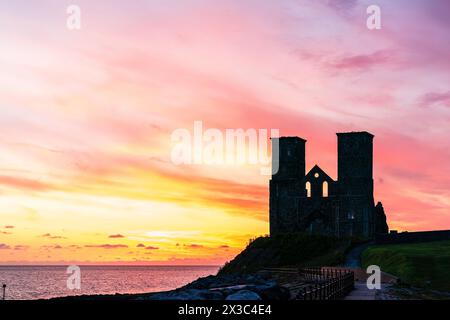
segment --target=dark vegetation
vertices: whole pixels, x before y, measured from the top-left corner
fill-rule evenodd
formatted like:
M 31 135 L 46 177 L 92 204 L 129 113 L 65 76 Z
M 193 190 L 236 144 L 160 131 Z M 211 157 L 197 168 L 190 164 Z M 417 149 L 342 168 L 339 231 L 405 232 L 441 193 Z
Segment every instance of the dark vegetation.
M 281 267 L 294 266 L 298 267 L 307 266 L 332 266 L 341 264 L 344 261 L 346 252 L 352 243 L 351 239 L 338 239 L 334 237 L 319 235 L 311 235 L 300 233 L 295 233 L 291 234 L 277 235 L 271 237 L 267 236 L 261 237 L 251 240 L 245 250 L 244 250 L 231 261 L 226 263 L 219 272 L 219 275 L 237 273 L 252 273 L 266 267 Z

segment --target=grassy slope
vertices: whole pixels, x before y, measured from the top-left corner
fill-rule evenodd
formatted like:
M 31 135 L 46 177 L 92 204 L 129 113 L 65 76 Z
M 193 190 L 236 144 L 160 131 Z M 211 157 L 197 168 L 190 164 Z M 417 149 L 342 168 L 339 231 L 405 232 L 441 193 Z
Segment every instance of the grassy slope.
M 362 263 L 364 267 L 371 265 L 376 265 L 380 266 L 381 270 L 397 276 L 403 281 L 411 285 L 438 290 L 450 291 L 450 241 L 439 241 L 435 242 L 376 246 L 365 249 L 362 255 Z
M 339 264 L 343 262 L 346 251 L 350 245 L 350 240 L 337 240 L 336 238 L 316 235 L 296 234 L 288 234 L 288 235 L 269 237 L 260 237 L 250 242 L 246 249 L 223 267 L 219 273 L 221 274 L 232 273 L 248 273 L 257 271 L 265 267 L 298 266 L 316 266 L 325 265 L 329 266 Z

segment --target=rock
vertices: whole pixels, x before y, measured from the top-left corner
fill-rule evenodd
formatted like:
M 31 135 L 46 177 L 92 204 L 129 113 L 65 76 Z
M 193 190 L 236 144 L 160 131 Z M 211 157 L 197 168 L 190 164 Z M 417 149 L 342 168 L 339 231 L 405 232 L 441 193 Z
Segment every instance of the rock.
M 217 277 L 212 275 L 206 277 L 200 278 L 187 285 L 184 287 L 182 288 L 191 289 L 206 289 L 213 285 L 218 281 Z
M 275 283 L 273 283 L 269 282 L 269 283 L 254 286 L 251 290 L 255 292 L 264 300 L 288 300 L 290 296 L 289 291 L 285 288 L 279 286 Z
M 208 290 L 204 292 L 203 291 L 202 296 L 207 300 L 222 300 L 224 299 L 224 295 L 221 293 L 223 292 L 217 291 Z
M 233 275 L 226 274 L 219 276 L 209 276 L 200 278 L 181 288 L 171 291 L 152 294 L 148 299 L 155 300 L 222 300 L 226 297 L 230 300 L 284 300 L 289 298 L 289 294 L 285 288 L 278 286 L 275 280 L 260 276 L 259 274 Z
M 191 289 L 185 289 L 183 290 L 178 290 L 167 292 L 160 293 L 150 296 L 150 300 L 223 300 L 223 293 L 216 291 L 205 290 Z
M 240 290 L 235 293 L 231 294 L 232 295 L 227 296 L 225 300 L 261 300 L 261 297 L 256 293 L 252 291 L 248 290 Z

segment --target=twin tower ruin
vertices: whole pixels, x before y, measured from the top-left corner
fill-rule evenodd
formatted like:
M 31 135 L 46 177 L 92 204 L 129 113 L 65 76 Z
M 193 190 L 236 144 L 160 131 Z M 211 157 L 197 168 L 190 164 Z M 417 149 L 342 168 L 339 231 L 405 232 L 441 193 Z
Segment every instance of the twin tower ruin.
M 383 208 L 380 202 L 374 206 L 373 185 L 373 135 L 367 132 L 351 132 L 347 133 L 337 133 L 338 145 L 338 177 L 336 182 L 316 164 L 306 175 L 305 168 L 305 148 L 306 140 L 298 137 L 278 137 L 279 147 L 278 158 L 274 152 L 272 159 L 273 165 L 277 160 L 279 169 L 270 181 L 270 235 L 299 232 L 330 235 L 338 237 L 352 236 L 362 238 L 372 238 L 377 234 L 388 233 L 388 228 Z

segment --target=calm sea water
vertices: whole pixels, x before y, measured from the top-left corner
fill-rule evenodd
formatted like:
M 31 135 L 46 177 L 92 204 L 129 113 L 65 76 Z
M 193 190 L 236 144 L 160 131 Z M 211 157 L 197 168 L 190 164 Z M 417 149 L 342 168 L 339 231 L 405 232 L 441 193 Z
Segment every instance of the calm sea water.
M 73 295 L 88 294 L 140 293 L 170 290 L 186 284 L 198 278 L 216 273 L 220 267 L 204 266 L 81 266 L 81 290 L 68 290 L 67 285 L 67 279 L 69 275 L 66 272 L 67 266 L 0 266 L 0 285 L 6 284 L 6 299 L 12 300 L 19 299 L 39 299 Z M 0 300 L 2 296 L 2 291 L 0 287 Z

